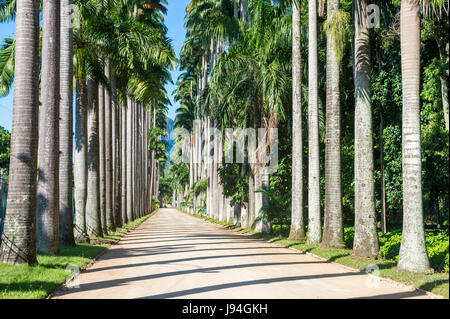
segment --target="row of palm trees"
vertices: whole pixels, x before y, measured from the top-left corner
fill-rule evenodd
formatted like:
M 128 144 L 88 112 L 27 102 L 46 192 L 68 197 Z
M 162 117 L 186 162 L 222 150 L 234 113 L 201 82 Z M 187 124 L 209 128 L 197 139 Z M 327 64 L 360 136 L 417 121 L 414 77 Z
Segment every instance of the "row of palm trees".
M 14 95 L 9 186 L 4 232 L 0 248 L 0 262 L 15 264 L 37 264 L 36 252 L 59 255 L 60 245 L 73 245 L 77 242 L 86 242 L 92 237 L 102 237 L 125 224 L 149 213 L 152 207 L 152 199 L 158 192 L 160 166 L 155 159 L 155 151 L 149 148 L 151 128 L 163 123 L 157 123 L 157 115 L 164 117 L 168 100 L 164 85 L 170 78 L 168 70 L 175 61 L 174 52 L 167 37 L 162 14 L 166 10 L 161 1 L 117 0 L 73 0 L 55 1 L 10 0 L 2 3 L 2 14 L 9 11 L 9 19 L 16 19 L 15 50 L 10 50 L 14 56 Z M 75 138 L 73 139 L 73 99 L 75 95 Z M 39 26 L 39 15 L 42 10 L 42 32 Z M 75 212 L 71 206 L 74 196 Z
M 179 78 L 176 96 L 181 105 L 174 124 L 191 132 L 190 142 L 180 138 L 177 142 L 190 148 L 191 159 L 189 165 L 173 164 L 172 172 L 182 172 L 189 169 L 189 178 L 175 179 L 174 203 L 186 207 L 193 212 L 202 211 L 201 196 L 194 192 L 196 184 L 206 180 L 206 210 L 210 217 L 267 232 L 271 230 L 268 220 L 260 216 L 268 200 L 260 190 L 269 184 L 266 164 L 256 163 L 248 170 L 242 165 L 242 173 L 248 176 L 248 197 L 232 206 L 229 198 L 225 197 L 218 176 L 222 163 L 223 143 L 214 141 L 216 161 L 212 163 L 193 161 L 194 154 L 203 152 L 201 143 L 193 141 L 196 132 L 192 124 L 193 119 L 201 121 L 200 131 L 206 131 L 206 146 L 209 142 L 212 129 L 231 127 L 275 127 L 280 120 L 286 118 L 286 105 L 292 104 L 292 206 L 290 240 L 303 240 L 329 248 L 344 248 L 341 181 L 340 74 L 343 45 L 351 16 L 340 8 L 340 0 L 319 1 L 279 1 L 273 4 L 263 0 L 192 0 L 187 9 L 186 20 L 187 35 L 181 54 L 181 68 L 186 72 Z M 400 24 L 403 92 L 403 235 L 398 265 L 399 271 L 430 272 L 425 242 L 421 184 L 421 155 L 419 94 L 420 76 L 420 35 L 421 7 L 446 5 L 444 1 L 402 0 Z M 376 258 L 379 252 L 375 212 L 373 146 L 370 68 L 370 49 L 368 0 L 353 1 L 354 44 L 353 51 L 355 102 L 355 165 L 355 234 L 353 252 L 355 257 Z M 325 184 L 323 234 L 321 220 L 318 81 L 321 76 L 318 63 L 318 16 L 326 15 L 324 30 L 326 37 Z M 302 109 L 302 74 L 306 69 L 308 74 L 308 232 L 306 236 L 303 212 L 303 180 Z M 302 65 L 301 30 L 301 15 L 308 10 L 308 63 L 306 68 Z M 288 54 L 286 44 L 292 42 L 291 64 L 283 63 Z M 268 152 L 268 145 L 259 152 Z

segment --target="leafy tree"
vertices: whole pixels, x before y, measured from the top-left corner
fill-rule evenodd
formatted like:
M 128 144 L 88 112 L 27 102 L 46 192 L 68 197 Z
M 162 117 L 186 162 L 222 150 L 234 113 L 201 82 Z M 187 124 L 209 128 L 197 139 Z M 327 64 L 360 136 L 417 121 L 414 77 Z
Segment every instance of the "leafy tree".
M 11 134 L 4 128 L 0 126 L 0 169 L 1 169 L 6 173 L 7 173 L 9 168 L 10 152 Z

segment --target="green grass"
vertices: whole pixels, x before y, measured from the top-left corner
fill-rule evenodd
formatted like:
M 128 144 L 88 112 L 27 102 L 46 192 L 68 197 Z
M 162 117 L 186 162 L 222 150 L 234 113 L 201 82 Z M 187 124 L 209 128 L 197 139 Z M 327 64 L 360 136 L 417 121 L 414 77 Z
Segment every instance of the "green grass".
M 58 286 L 64 283 L 67 277 L 73 274 L 73 270 L 66 270 L 67 266 L 72 265 L 82 269 L 87 265 L 107 247 L 113 244 L 128 232 L 137 227 L 151 216 L 157 212 L 153 213 L 131 222 L 102 238 L 92 238 L 90 244 L 77 244 L 76 247 L 60 246 L 60 256 L 53 256 L 37 254 L 38 265 L 34 266 L 22 265 L 17 266 L 13 265 L 0 264 L 0 299 L 39 299 L 46 298 Z
M 352 249 L 321 249 L 320 247 L 306 244 L 305 242 L 291 241 L 285 238 L 271 234 L 263 234 L 250 229 L 243 228 L 230 223 L 223 222 L 204 216 L 191 214 L 181 210 L 183 213 L 215 223 L 231 229 L 249 234 L 256 238 L 259 238 L 304 252 L 308 252 L 327 259 L 327 260 L 364 271 L 370 265 L 377 265 L 379 269 L 379 276 L 390 279 L 439 295 L 449 298 L 449 272 L 444 272 L 429 274 L 418 274 L 402 272 L 397 271 L 395 262 L 384 259 L 372 260 L 352 258 Z

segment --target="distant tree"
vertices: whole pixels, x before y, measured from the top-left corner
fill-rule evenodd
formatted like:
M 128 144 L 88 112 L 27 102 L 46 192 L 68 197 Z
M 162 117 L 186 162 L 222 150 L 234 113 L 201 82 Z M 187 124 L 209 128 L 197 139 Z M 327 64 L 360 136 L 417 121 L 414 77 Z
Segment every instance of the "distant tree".
M 8 170 L 9 166 L 10 152 L 10 146 L 11 134 L 6 129 L 1 126 L 0 127 L 0 169 L 4 169 Z

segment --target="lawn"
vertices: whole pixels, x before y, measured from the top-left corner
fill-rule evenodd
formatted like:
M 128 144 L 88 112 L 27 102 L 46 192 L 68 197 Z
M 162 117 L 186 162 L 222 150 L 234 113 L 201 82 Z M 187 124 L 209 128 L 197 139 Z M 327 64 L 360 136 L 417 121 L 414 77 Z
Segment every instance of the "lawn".
M 439 295 L 449 298 L 449 272 L 437 272 L 433 274 L 416 274 L 396 271 L 396 262 L 381 258 L 377 260 L 356 259 L 351 256 L 353 250 L 349 249 L 322 249 L 317 246 L 309 245 L 303 242 L 291 241 L 279 235 L 267 234 L 258 233 L 250 229 L 246 229 L 229 223 L 223 222 L 204 216 L 191 214 L 180 210 L 182 212 L 195 217 L 201 218 L 207 221 L 221 225 L 227 228 L 246 233 L 259 238 L 304 252 L 307 252 L 327 259 L 327 260 L 364 271 L 370 266 L 376 265 L 379 269 L 378 276 L 387 278 Z
M 87 244 L 77 244 L 77 247 L 60 246 L 60 256 L 51 256 L 38 254 L 38 265 L 34 266 L 22 265 L 16 266 L 12 265 L 0 264 L 0 299 L 39 299 L 46 298 L 58 286 L 64 283 L 77 267 L 81 269 L 85 267 L 107 247 L 113 244 L 129 231 L 135 228 L 155 213 L 155 212 L 127 224 L 113 232 L 102 238 L 91 238 L 91 243 Z

